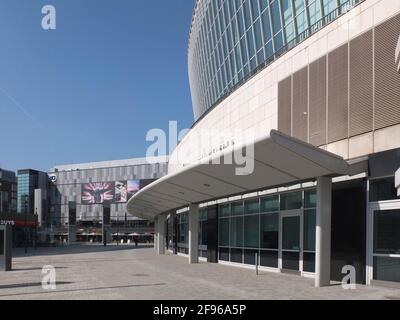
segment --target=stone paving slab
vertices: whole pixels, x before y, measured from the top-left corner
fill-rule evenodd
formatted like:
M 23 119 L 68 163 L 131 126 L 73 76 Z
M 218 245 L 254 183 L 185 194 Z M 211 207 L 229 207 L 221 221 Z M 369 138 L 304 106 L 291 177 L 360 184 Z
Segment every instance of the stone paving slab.
M 80 245 L 71 247 L 40 249 L 36 252 L 31 249 L 26 257 L 21 250 L 16 252 L 13 262 L 14 271 L 6 273 L 0 271 L 0 299 L 77 300 L 111 299 L 132 300 L 275 300 L 313 300 L 317 299 L 330 300 L 341 300 L 400 299 L 400 290 L 391 288 L 358 286 L 356 290 L 345 290 L 339 285 L 318 289 L 314 288 L 314 280 L 293 275 L 264 272 L 257 276 L 254 270 L 216 264 L 201 263 L 197 265 L 188 265 L 188 258 L 171 255 L 157 256 L 152 248 L 125 246 L 95 246 Z M 57 289 L 49 291 L 42 289 L 42 269 L 43 265 L 53 265 L 56 269 Z

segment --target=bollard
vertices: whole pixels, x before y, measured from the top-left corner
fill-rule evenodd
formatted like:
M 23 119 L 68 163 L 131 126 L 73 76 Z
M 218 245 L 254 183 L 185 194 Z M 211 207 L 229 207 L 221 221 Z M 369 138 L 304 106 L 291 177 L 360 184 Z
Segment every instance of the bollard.
M 255 258 L 256 272 L 257 277 L 259 274 L 259 264 L 258 253 L 255 253 Z

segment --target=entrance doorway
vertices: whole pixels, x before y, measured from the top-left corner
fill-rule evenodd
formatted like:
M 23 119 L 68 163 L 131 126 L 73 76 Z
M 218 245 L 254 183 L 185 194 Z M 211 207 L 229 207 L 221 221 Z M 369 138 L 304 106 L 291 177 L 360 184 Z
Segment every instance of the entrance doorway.
M 294 210 L 296 211 L 281 212 L 280 219 L 280 240 L 279 249 L 279 267 L 282 272 L 301 273 L 302 247 L 302 224 L 302 220 L 303 215 L 301 210 Z
M 385 283 L 400 286 L 400 201 L 389 201 L 382 203 L 371 203 L 368 214 L 368 265 L 367 270 L 369 283 Z

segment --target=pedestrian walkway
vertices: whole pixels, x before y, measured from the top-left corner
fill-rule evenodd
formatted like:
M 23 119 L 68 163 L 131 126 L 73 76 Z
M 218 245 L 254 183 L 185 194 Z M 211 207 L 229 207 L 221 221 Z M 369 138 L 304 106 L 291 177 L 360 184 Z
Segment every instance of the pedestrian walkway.
M 400 299 L 400 290 L 378 287 L 358 286 L 356 290 L 345 290 L 339 285 L 318 289 L 314 288 L 314 280 L 293 275 L 262 272 L 258 277 L 253 270 L 215 264 L 201 263 L 197 265 L 188 265 L 188 258 L 170 255 L 157 256 L 152 248 L 128 246 L 108 246 L 82 245 L 69 247 L 41 249 L 30 251 L 26 257 L 21 250 L 17 252 L 13 264 L 14 271 L 8 273 L 0 272 L 0 299 L 119 299 L 182 300 L 193 299 L 198 300 L 223 299 L 243 300 L 252 299 Z M 42 285 L 42 267 L 49 264 L 56 268 L 57 290 L 43 290 Z

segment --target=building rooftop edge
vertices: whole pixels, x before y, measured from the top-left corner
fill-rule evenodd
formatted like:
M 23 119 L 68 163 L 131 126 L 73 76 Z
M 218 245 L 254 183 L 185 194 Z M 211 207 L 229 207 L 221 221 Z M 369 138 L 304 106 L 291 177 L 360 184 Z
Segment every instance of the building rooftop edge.
M 65 171 L 84 170 L 97 169 L 114 167 L 133 166 L 150 164 L 159 163 L 167 163 L 169 159 L 169 156 L 157 156 L 159 157 L 139 158 L 135 158 L 119 160 L 104 161 L 83 163 L 74 164 L 58 165 L 52 167 L 49 171 L 49 173 L 53 173 L 57 171 Z

